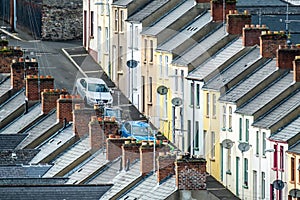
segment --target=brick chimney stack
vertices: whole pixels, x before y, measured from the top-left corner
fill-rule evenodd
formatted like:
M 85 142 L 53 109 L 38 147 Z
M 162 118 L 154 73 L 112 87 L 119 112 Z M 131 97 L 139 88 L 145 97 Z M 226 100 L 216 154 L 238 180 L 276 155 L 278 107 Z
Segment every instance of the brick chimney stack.
M 92 152 L 93 153 L 102 148 L 103 148 L 106 140 L 106 136 L 104 135 L 102 127 L 101 127 L 99 122 L 97 118 L 97 116 L 92 116 L 89 125 L 89 132 L 90 144 Z
M 294 61 L 293 62 L 294 79 L 295 82 L 300 82 L 300 56 L 296 56 Z
M 227 16 L 227 31 L 229 34 L 240 35 L 241 35 L 243 31 L 243 27 L 247 24 L 251 24 L 251 15 L 245 9 L 244 13 L 238 13 L 238 11 L 237 10 L 231 11 L 233 10 L 230 10 L 228 15 Z
M 247 47 L 249 46 L 260 45 L 260 37 L 262 33 L 262 31 L 266 32 L 270 29 L 264 25 L 260 26 L 261 25 L 256 25 L 256 26 L 252 24 L 250 25 L 246 24 L 242 31 L 243 39 L 242 37 L 243 42 L 243 46 Z
M 61 94 L 59 99 L 57 101 L 57 118 L 61 124 L 62 123 L 66 120 L 66 122 L 74 121 L 73 120 L 73 110 L 76 104 L 84 105 L 84 101 L 78 96 L 71 95 L 67 94 L 66 95 L 62 94 Z M 86 133 L 88 133 L 87 131 Z M 87 128 L 88 130 L 88 127 Z
M 122 156 L 122 145 L 125 144 L 125 141 L 129 141 L 132 139 L 128 138 L 108 138 L 106 142 L 107 148 L 106 147 L 107 152 L 106 156 L 108 161 L 112 161 L 121 156 Z
M 0 47 L 2 51 L 0 53 L 0 73 L 11 73 L 11 65 L 12 63 L 17 61 L 21 57 L 23 56 L 23 51 L 19 48 L 21 47 L 16 47 L 8 46 L 10 47 L 2 46 L 2 42 L 0 46 Z
M 127 169 L 128 165 L 129 164 L 138 159 L 140 159 L 140 154 L 139 149 L 141 145 L 141 143 L 136 143 L 136 141 L 134 140 L 126 140 L 124 144 L 122 146 L 122 165 L 123 169 Z
M 180 190 L 202 190 L 206 189 L 206 163 L 205 159 L 201 158 L 183 158 L 181 159 L 177 159 L 175 163 L 176 183 L 177 188 Z
M 229 12 L 229 10 L 236 10 L 236 0 L 225 0 L 225 15 L 224 14 L 224 9 L 223 0 L 211 0 L 211 14 L 214 22 L 215 21 L 221 21 L 225 20 L 226 18 L 226 16 Z M 225 19 L 223 18 L 225 17 Z
M 30 60 L 26 59 L 26 62 L 22 56 L 21 58 L 19 58 L 18 62 L 13 62 L 11 65 L 11 84 L 13 88 L 13 90 L 17 91 L 25 87 L 25 75 L 30 75 L 37 76 L 38 74 L 38 63 L 33 61 L 31 63 Z
M 276 56 L 276 52 L 280 45 L 285 45 L 287 41 L 287 34 L 286 36 L 285 32 L 278 32 L 266 31 L 268 32 L 263 31 L 260 38 L 260 52 L 262 57 L 267 58 L 275 58 Z
M 27 75 L 26 80 L 26 91 L 25 89 L 26 96 L 29 102 L 39 101 L 41 96 L 41 92 L 39 91 L 44 91 L 44 89 L 54 89 L 54 78 L 50 76 L 43 76 L 31 75 Z
M 76 136 L 77 137 L 81 138 L 88 134 L 89 133 L 89 129 L 88 125 L 92 116 L 96 115 L 95 114 L 94 110 L 90 109 L 84 109 L 84 105 L 79 104 L 75 104 L 73 112 L 73 130 Z
M 157 179 L 158 183 L 160 183 L 168 177 L 172 175 L 175 175 L 175 165 L 176 155 L 168 154 L 167 155 L 163 155 L 158 157 L 158 164 Z
M 44 89 L 42 93 L 41 92 L 42 106 L 42 113 L 44 114 L 48 114 L 49 112 L 57 107 L 57 99 L 59 99 L 60 95 L 63 94 L 67 94 L 66 90 L 62 89 L 63 90 L 57 89 Z
M 294 46 L 296 45 L 289 46 L 285 45 L 283 46 L 279 46 L 279 48 L 277 51 L 277 61 L 276 63 L 278 68 L 283 69 L 293 70 L 293 62 L 296 56 L 300 56 L 300 46 Z

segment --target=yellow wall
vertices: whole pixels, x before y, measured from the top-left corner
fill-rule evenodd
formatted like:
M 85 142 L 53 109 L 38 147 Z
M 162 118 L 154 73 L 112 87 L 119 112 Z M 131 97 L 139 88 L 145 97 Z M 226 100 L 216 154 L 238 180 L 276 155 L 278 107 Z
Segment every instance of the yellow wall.
M 297 169 L 299 165 L 300 159 L 300 155 L 289 153 L 287 155 L 288 164 L 287 162 L 287 182 L 288 192 L 293 189 L 297 189 L 300 190 L 300 173 Z M 292 157 L 295 158 L 295 163 L 294 167 L 295 171 L 295 180 L 293 183 L 291 180 L 291 159 Z M 294 199 L 296 200 L 296 198 Z

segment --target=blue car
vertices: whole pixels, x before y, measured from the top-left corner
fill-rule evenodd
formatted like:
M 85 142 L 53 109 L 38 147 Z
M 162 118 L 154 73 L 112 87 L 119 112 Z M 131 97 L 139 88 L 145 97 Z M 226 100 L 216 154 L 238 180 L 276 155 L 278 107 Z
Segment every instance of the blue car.
M 153 141 L 155 138 L 153 134 L 153 131 L 148 123 L 143 122 L 139 121 L 128 121 L 124 123 L 123 123 L 121 127 L 121 136 L 124 137 L 131 137 L 137 140 L 138 141 L 144 140 Z

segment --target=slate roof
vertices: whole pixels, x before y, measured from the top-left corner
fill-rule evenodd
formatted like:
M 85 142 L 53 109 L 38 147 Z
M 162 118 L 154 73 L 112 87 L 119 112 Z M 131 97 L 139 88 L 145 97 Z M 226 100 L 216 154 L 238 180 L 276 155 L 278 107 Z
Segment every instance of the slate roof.
M 72 126 L 68 126 L 68 127 L 59 132 L 51 137 L 49 139 L 39 146 L 36 148 L 40 150 L 38 154 L 30 161 L 31 164 L 35 164 L 39 163 L 48 156 L 70 141 L 71 139 L 75 137 L 75 135 L 73 132 Z
M 145 199 L 145 200 L 149 199 L 158 200 L 165 199 L 178 189 L 176 188 L 175 183 L 175 176 L 173 176 L 164 181 L 160 184 L 159 185 L 157 181 L 157 177 L 156 173 L 154 173 L 144 178 L 135 186 L 127 193 L 126 193 L 119 199 L 124 200 Z
M 288 87 L 292 85 L 293 81 L 293 73 L 288 73 L 281 77 L 274 82 L 267 86 L 258 94 L 254 97 L 250 99 L 247 103 L 240 107 L 234 112 L 247 115 L 252 115 L 264 106 L 272 102 L 273 99 L 283 92 L 288 89 Z
M 0 92 L 0 97 L 4 95 L 6 93 L 11 89 L 11 78 L 10 80 L 9 76 L 3 75 L 1 77 L 0 85 L 1 83 Z
M 22 106 L 24 106 L 25 100 L 24 90 L 25 89 L 21 90 L 13 96 L 5 103 L 0 106 L 0 123 L 10 115 L 16 111 L 16 110 Z
M 224 27 L 220 26 L 217 30 L 215 30 L 209 35 L 207 37 L 200 41 L 190 48 L 176 59 L 172 62 L 173 64 L 182 66 L 186 66 L 191 62 L 201 55 L 205 53 L 206 51 L 223 38 L 228 34 L 225 30 L 224 32 Z
M 27 178 L 0 178 L 0 186 L 8 185 L 10 186 L 31 185 L 29 186 L 35 185 L 39 185 L 37 186 L 44 185 L 50 185 L 65 184 L 65 183 L 67 180 L 67 178 L 31 178 L 25 177 Z
M 106 160 L 106 154 L 104 153 L 104 149 L 100 149 L 99 151 L 95 153 L 86 161 L 78 166 L 67 175 L 65 176 L 69 178 L 69 179 L 67 182 L 67 184 L 78 184 L 88 179 L 94 174 L 102 168 L 105 167 L 108 162 L 108 160 Z
M 4 166 L 0 166 L 0 177 L 1 179 L 6 178 L 39 178 L 52 166 L 50 165 L 8 165 Z
M 155 12 L 155 11 L 161 7 L 169 2 L 171 0 L 153 0 L 142 9 L 136 13 L 128 17 L 126 21 L 135 22 L 143 22 L 141 21 Z
M 44 117 L 38 122 L 28 130 L 24 133 L 28 134 L 28 135 L 18 147 L 19 149 L 25 148 L 37 139 L 44 134 L 50 129 L 54 126 L 58 124 L 56 112 L 51 112 L 53 113 L 50 113 Z
M 39 150 L 27 149 L 23 149 L 19 150 L 1 150 L 0 153 L 0 165 L 19 165 L 23 164 L 24 165 L 28 165 L 30 160 L 37 154 Z
M 300 134 L 300 114 L 298 117 L 286 126 L 281 129 L 277 132 L 273 134 L 269 137 L 270 140 L 275 141 L 279 141 L 286 142 L 290 139 L 294 137 L 295 135 Z
M 251 90 L 261 83 L 261 82 L 272 74 L 277 70 L 275 66 L 277 61 L 273 60 L 268 60 L 268 61 L 255 71 L 251 74 L 250 74 L 234 87 L 228 91 L 225 95 L 221 96 L 219 100 L 228 102 L 232 102 L 234 103 L 244 96 Z
M 11 150 L 15 149 L 24 138 L 28 136 L 25 134 L 0 134 L 0 150 L 7 150 L 7 149 Z
M 20 116 L 15 120 L 11 123 L 7 125 L 7 126 L 0 130 L 0 134 L 7 134 L 18 133 L 23 132 L 24 127 L 28 127 L 29 125 L 40 117 L 42 116 L 41 109 L 41 104 L 38 104 L 33 107 L 29 108 L 28 112 L 27 113 Z
M 291 146 L 289 148 L 287 152 L 292 153 L 300 154 L 300 141 L 298 141 L 298 142 Z
M 80 158 L 84 156 L 85 154 L 89 153 L 90 149 L 89 137 L 87 137 L 79 141 L 72 146 L 67 150 L 65 151 L 55 159 L 52 163 L 53 163 L 53 167 L 51 167 L 43 177 L 53 177 L 57 175 L 60 172 L 75 162 Z
M 76 200 L 99 200 L 104 193 L 112 186 L 110 185 L 59 185 L 39 186 L 35 185 L 33 186 L 27 185 L 25 186 L 0 186 L 0 192 L 1 200 L 14 200 L 18 199 L 27 200 L 39 199 L 48 200 L 60 199 L 71 200 L 69 199 Z
M 212 79 L 207 82 L 203 87 L 204 88 L 215 90 L 220 90 L 221 86 L 222 87 L 231 81 L 244 71 L 248 69 L 252 64 L 260 58 L 260 49 L 255 47 L 249 52 L 234 63 L 230 66 L 229 66 Z
M 242 46 L 242 42 L 241 38 L 229 43 L 229 44 L 207 60 L 207 61 L 199 66 L 189 73 L 188 78 L 190 79 L 201 80 L 203 79 L 215 70 L 233 56 L 237 53 L 243 49 Z M 214 37 L 211 37 L 208 42 L 207 44 L 205 39 L 204 41 L 199 43 L 199 55 L 205 52 L 205 48 L 204 50 L 202 46 L 201 48 L 201 44 L 205 45 L 204 48 L 206 47 L 208 48 L 213 43 L 218 42 L 213 40 Z M 221 30 L 222 33 L 223 32 L 223 28 L 219 28 L 218 32 L 219 35 Z M 217 37 L 214 39 L 218 40 L 221 39 Z M 196 53 L 194 52 L 194 53 L 196 57 Z M 223 36 L 225 35 L 220 35 Z
M 286 6 L 286 3 L 283 2 L 279 0 L 254 0 L 248 1 L 250 0 L 238 0 L 236 5 L 237 7 L 240 6 L 267 6 L 265 7 L 272 6 Z
M 162 31 L 165 29 L 174 22 L 185 14 L 187 14 L 186 12 L 191 9 L 194 5 L 194 1 L 192 0 L 186 0 L 181 4 L 179 5 L 171 11 L 164 16 L 158 21 L 140 34 L 147 35 L 155 36 L 157 35 Z
M 111 4 L 113 5 L 122 6 L 126 6 L 134 1 L 135 0 L 118 0 L 113 3 Z
M 199 31 L 207 24 L 212 20 L 210 12 L 205 12 L 197 18 L 191 23 L 187 26 L 185 27 L 174 36 L 169 39 L 165 42 L 157 47 L 157 50 L 172 52 L 173 50 L 185 41 L 190 38 Z
M 294 110 L 300 106 L 300 90 L 297 91 L 292 94 L 284 101 L 276 107 L 271 110 L 271 111 L 254 122 L 252 125 L 256 127 L 269 129 L 271 126 L 275 124 L 279 121 L 286 117 L 286 115 L 290 112 Z

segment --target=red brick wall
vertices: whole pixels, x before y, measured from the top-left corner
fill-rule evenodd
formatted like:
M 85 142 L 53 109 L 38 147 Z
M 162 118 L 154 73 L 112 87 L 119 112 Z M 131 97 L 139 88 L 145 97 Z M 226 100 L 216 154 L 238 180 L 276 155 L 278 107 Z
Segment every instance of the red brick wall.
M 94 152 L 100 149 L 105 146 L 106 137 L 103 133 L 102 127 L 100 125 L 98 119 L 97 121 L 97 116 L 92 116 L 91 118 L 91 122 L 89 124 L 89 131 L 90 143 L 92 151 L 93 152 Z
M 175 165 L 176 155 L 172 155 L 168 154 L 169 155 L 159 156 L 158 159 L 158 164 L 157 179 L 158 183 L 159 183 L 169 176 L 175 174 Z
M 267 31 L 270 29 L 264 25 L 260 26 L 261 25 L 245 25 L 242 32 L 243 38 L 242 37 L 243 42 L 243 46 L 247 47 L 248 46 L 260 45 L 260 38 L 262 31 Z
M 218 0 L 220 1 L 211 1 L 211 14 L 214 22 L 215 21 L 223 21 L 223 0 Z M 226 1 L 225 6 L 225 17 L 229 12 L 229 10 L 236 10 L 236 3 L 227 3 Z
M 140 154 L 139 149 L 141 145 L 140 143 L 135 143 L 135 140 L 134 142 L 127 144 L 122 145 L 122 162 L 123 169 L 126 169 L 127 163 L 129 159 L 130 164 L 131 163 L 135 160 L 140 158 Z
M 269 58 L 275 58 L 276 56 L 276 51 L 279 47 L 279 45 L 285 45 L 287 40 L 287 35 L 284 33 L 280 33 L 268 31 L 267 33 L 261 35 L 260 40 L 260 52 L 262 56 L 262 57 Z
M 26 96 L 28 99 L 28 101 L 33 101 L 40 100 L 40 91 L 44 91 L 44 89 L 54 89 L 54 77 L 53 79 L 50 75 L 49 77 L 40 76 L 40 78 L 37 77 L 39 76 L 32 76 L 28 75 L 26 78 Z M 40 84 L 38 87 L 38 82 L 40 82 Z
M 42 99 L 42 111 L 44 114 L 48 114 L 52 109 L 56 108 L 57 104 L 57 102 L 56 102 L 60 95 L 60 91 L 46 89 L 41 93 Z
M 300 57 L 297 56 L 293 62 L 294 79 L 295 82 L 300 82 Z
M 12 72 L 10 70 L 13 59 L 14 60 L 18 61 L 19 57 L 22 57 L 23 55 L 23 50 L 22 52 L 19 48 L 11 47 L 13 46 L 6 47 L 6 50 L 3 50 L 3 46 L 1 46 L 2 51 L 0 51 L 0 73 L 8 73 Z
M 117 158 L 121 156 L 122 156 L 122 148 L 121 148 L 123 144 L 127 141 L 132 139 L 120 138 L 108 138 L 106 142 L 107 148 L 106 147 L 107 152 L 106 157 L 107 155 L 107 160 L 112 161 Z
M 243 27 L 247 24 L 251 24 L 251 15 L 247 12 L 239 14 L 235 10 L 235 14 L 228 14 L 227 17 L 227 32 L 230 34 L 235 34 L 233 35 L 242 34 Z M 232 12 L 231 10 L 230 13 Z
M 282 69 L 286 69 L 293 70 L 293 61 L 294 61 L 296 56 L 300 56 L 300 45 L 299 47 L 293 46 L 290 47 L 286 46 L 280 46 L 278 50 L 277 51 L 277 62 L 276 60 L 277 67 L 281 68 Z
M 199 190 L 206 189 L 206 162 L 199 159 L 189 158 L 191 159 L 184 159 L 178 160 L 175 162 L 176 180 L 176 184 L 179 190 Z

